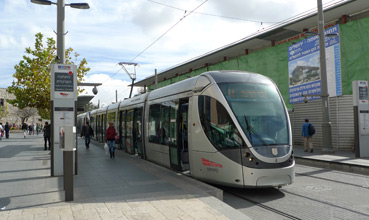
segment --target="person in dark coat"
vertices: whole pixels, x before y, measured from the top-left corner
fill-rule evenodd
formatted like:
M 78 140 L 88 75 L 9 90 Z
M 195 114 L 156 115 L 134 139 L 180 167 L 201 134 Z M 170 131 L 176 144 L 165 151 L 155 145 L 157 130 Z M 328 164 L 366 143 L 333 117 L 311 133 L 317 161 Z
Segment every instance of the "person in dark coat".
M 45 122 L 45 125 L 43 129 L 44 137 L 44 150 L 47 150 L 47 141 L 49 144 L 48 150 L 50 150 L 50 144 L 51 130 L 51 126 L 47 123 L 49 122 Z
M 26 123 L 23 123 L 22 125 L 23 135 L 24 133 L 24 138 L 26 138 L 28 126 Z
M 111 158 L 115 158 L 115 138 L 116 134 L 117 134 L 113 124 L 113 122 L 109 122 L 109 126 L 106 132 L 106 138 L 105 143 L 107 143 L 109 147 L 110 157 Z
M 92 128 L 89 124 L 89 122 L 86 122 L 86 124 L 82 129 L 81 133 L 81 137 L 85 136 L 85 143 L 86 149 L 89 149 L 90 140 L 91 136 L 94 137 L 94 133 Z
M 9 136 L 10 127 L 8 123 L 9 122 L 6 122 L 5 127 L 5 135 L 8 140 Z

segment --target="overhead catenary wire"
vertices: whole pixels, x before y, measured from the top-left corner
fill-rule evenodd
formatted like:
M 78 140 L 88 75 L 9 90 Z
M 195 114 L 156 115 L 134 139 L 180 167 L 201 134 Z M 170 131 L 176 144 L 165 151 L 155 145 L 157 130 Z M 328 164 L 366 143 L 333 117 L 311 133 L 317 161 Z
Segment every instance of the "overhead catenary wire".
M 142 51 L 132 59 L 131 58 L 130 62 L 134 61 L 137 57 L 141 56 L 141 55 L 158 41 L 170 31 L 184 19 L 191 14 L 200 7 L 208 1 L 209 0 L 206 0 L 203 2 L 194 9 L 187 14 L 186 13 L 187 12 L 186 10 L 184 15 L 184 16 L 172 26 L 165 32 L 154 41 Z M 122 68 L 118 70 L 111 76 L 109 77 L 111 78 L 113 77 L 122 70 Z M 108 79 L 103 82 L 104 83 L 106 82 L 111 79 Z
M 184 11 L 184 16 L 172 26 L 163 34 L 137 55 L 129 62 L 131 62 L 141 55 L 158 41 L 177 25 L 185 18 L 189 15 L 193 13 L 200 14 L 217 17 L 218 17 L 241 20 L 260 23 L 260 25 L 258 31 L 259 33 L 260 29 L 264 29 L 263 24 L 269 23 L 273 23 L 274 25 L 272 26 L 277 26 L 280 24 L 287 23 L 285 22 L 290 21 L 290 19 L 282 20 L 284 21 L 275 22 L 271 22 L 259 21 L 247 19 L 238 18 L 226 16 L 216 15 L 207 13 L 195 12 L 198 8 L 208 1 L 209 0 L 207 0 L 203 2 L 193 10 L 191 11 L 187 14 L 187 10 L 186 10 L 176 7 L 162 3 L 151 0 L 147 0 L 147 1 L 168 7 L 177 10 Z M 325 4 L 326 8 L 338 2 L 348 1 L 346 0 L 333 0 L 326 3 Z M 314 8 L 312 9 L 311 9 L 294 16 L 295 17 L 301 17 L 305 14 L 313 11 L 317 9 Z M 110 79 L 105 80 L 103 83 L 104 83 L 110 80 L 118 73 L 122 70 L 121 67 L 120 69 L 116 71 L 113 75 L 110 76 Z
M 212 14 L 208 13 L 198 12 L 194 12 L 192 13 L 203 15 L 217 17 L 229 19 L 244 21 L 259 23 L 261 22 L 264 23 L 269 23 L 274 24 L 279 22 L 262 21 L 259 21 L 250 19 L 240 18 L 228 16 Z M 187 10 L 183 9 L 169 5 L 155 1 L 151 0 L 147 0 L 147 1 L 164 6 L 177 10 L 184 11 L 186 11 Z
M 187 14 L 186 13 L 187 12 L 186 10 L 184 15 L 184 16 L 172 26 L 160 36 L 153 42 L 137 55 L 129 62 L 135 61 L 134 60 L 141 55 L 148 49 L 152 46 L 164 36 L 170 31 L 184 19 L 191 14 L 200 7 L 208 1 L 209 0 L 206 0 L 203 2 L 194 9 Z

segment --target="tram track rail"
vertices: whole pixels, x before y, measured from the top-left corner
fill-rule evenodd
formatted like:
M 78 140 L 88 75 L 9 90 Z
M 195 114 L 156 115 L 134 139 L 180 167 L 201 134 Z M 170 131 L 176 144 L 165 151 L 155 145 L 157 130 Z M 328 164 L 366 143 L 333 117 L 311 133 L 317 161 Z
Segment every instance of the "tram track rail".
M 340 184 L 349 185 L 355 187 L 367 189 L 369 189 L 369 183 L 367 183 L 367 186 L 362 185 L 353 183 L 336 180 L 331 179 L 329 178 L 317 176 L 315 176 L 312 174 L 311 173 L 313 172 L 304 172 L 306 173 L 300 172 L 295 172 L 296 177 L 297 176 L 300 176 L 312 178 L 321 180 L 331 182 Z M 345 175 L 356 176 L 361 175 L 363 174 L 352 174 L 342 171 L 332 171 L 335 172 L 344 172 Z M 303 167 L 306 165 L 298 165 L 297 166 Z M 323 168 L 317 168 L 320 169 L 325 169 Z M 330 172 L 332 172 L 331 169 Z M 317 171 L 312 171 L 315 172 Z
M 269 211 L 275 214 L 277 214 L 284 217 L 288 219 L 298 220 L 302 220 L 302 219 L 298 217 L 285 212 L 281 211 L 269 206 L 263 204 L 259 202 L 241 195 L 238 194 L 229 190 L 225 189 L 222 190 L 229 194 L 236 197 L 246 201 L 255 205 L 261 208 Z

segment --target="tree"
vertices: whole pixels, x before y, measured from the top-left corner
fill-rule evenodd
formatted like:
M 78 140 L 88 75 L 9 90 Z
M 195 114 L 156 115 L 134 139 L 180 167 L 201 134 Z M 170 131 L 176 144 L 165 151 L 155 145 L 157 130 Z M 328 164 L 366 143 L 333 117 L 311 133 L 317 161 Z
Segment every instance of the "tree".
M 16 110 L 16 114 L 21 120 L 21 124 L 22 124 L 27 121 L 30 117 L 37 115 L 37 109 L 28 107 L 24 107 L 26 108 Z
M 85 112 L 86 111 L 91 111 L 99 108 L 98 105 L 96 105 L 91 102 L 89 102 L 86 106 Z
M 45 119 L 50 119 L 50 70 L 49 66 L 56 63 L 55 59 L 56 57 L 56 49 L 55 40 L 52 38 L 46 38 L 46 46 L 44 46 L 42 33 L 37 33 L 35 36 L 35 46 L 34 50 L 29 47 L 25 49 L 26 56 L 25 54 L 19 64 L 14 66 L 15 70 L 13 76 L 15 79 L 12 84 L 13 85 L 8 87 L 7 91 L 15 95 L 15 99 L 7 101 L 20 109 L 23 109 L 27 107 L 36 108 L 40 116 Z M 87 66 L 87 62 L 84 57 L 77 66 L 77 81 L 80 82 L 90 69 Z M 65 64 L 73 64 L 78 61 L 79 54 L 75 52 L 74 55 L 72 48 L 67 48 L 65 55 Z M 72 61 L 72 55 L 75 58 Z M 79 90 L 81 93 L 83 90 Z

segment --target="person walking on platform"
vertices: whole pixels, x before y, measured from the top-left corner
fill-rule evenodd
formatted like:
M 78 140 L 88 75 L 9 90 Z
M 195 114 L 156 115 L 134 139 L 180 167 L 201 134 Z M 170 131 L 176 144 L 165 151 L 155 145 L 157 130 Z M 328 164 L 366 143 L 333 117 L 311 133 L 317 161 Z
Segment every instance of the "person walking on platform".
M 10 127 L 8 123 L 9 122 L 6 122 L 5 126 L 4 130 L 5 128 L 5 135 L 8 140 L 9 136 Z
M 2 124 L 0 121 L 0 139 L 1 141 L 4 133 L 4 129 Z
M 313 152 L 312 136 L 311 131 L 313 126 L 309 123 L 309 119 L 305 119 L 305 123 L 302 126 L 302 136 L 304 140 L 304 152 L 308 152 L 308 146 L 312 154 Z M 315 134 L 315 130 L 314 128 L 314 132 Z
M 23 123 L 22 128 L 24 136 L 24 138 L 26 138 L 28 126 L 26 123 Z
M 81 137 L 85 136 L 85 143 L 86 149 L 89 149 L 90 140 L 91 136 L 94 137 L 94 133 L 92 128 L 89 124 L 89 122 L 86 122 L 86 124 L 82 129 L 81 133 Z
M 36 125 L 36 132 L 38 136 L 40 131 L 40 126 L 38 122 Z
M 113 125 L 113 122 L 109 122 L 109 127 L 106 132 L 106 138 L 105 143 L 107 143 L 109 147 L 110 157 L 111 158 L 115 158 L 115 139 L 116 131 Z
M 29 125 L 28 130 L 29 128 L 29 135 L 32 135 L 33 133 L 33 124 Z
M 47 141 L 49 144 L 48 150 L 50 150 L 50 143 L 51 129 L 50 124 L 49 126 L 48 122 L 45 122 L 45 125 L 43 129 L 44 137 L 44 150 L 47 150 Z

